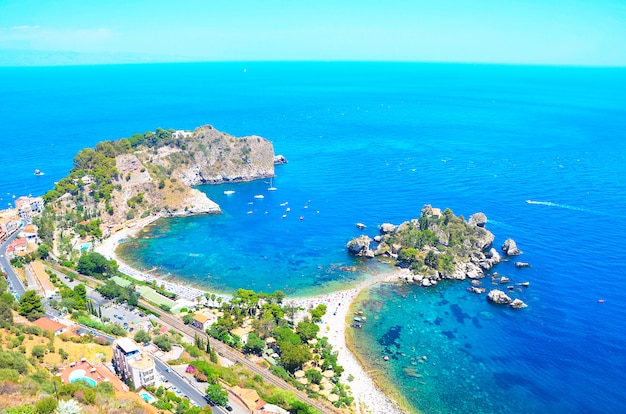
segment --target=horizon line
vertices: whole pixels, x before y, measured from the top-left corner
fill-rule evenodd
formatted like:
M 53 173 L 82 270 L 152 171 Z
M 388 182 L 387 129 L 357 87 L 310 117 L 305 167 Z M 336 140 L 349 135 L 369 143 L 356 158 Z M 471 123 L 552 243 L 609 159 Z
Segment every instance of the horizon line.
M 121 66 L 163 64 L 230 64 L 245 63 L 249 64 L 268 63 L 322 63 L 335 64 L 340 63 L 344 64 L 348 63 L 361 64 L 365 63 L 372 64 L 413 64 L 485 66 L 549 67 L 587 68 L 625 69 L 626 65 L 614 64 L 591 64 L 569 63 L 545 63 L 523 62 L 498 62 L 476 61 L 439 61 L 417 60 L 386 60 L 364 59 L 340 59 L 336 60 L 326 59 L 301 59 L 287 60 L 283 59 L 253 60 L 225 59 L 227 60 L 163 60 L 127 62 L 73 63 L 17 64 L 13 64 L 6 65 L 0 64 L 0 68 L 26 68 L 65 67 L 108 66 Z

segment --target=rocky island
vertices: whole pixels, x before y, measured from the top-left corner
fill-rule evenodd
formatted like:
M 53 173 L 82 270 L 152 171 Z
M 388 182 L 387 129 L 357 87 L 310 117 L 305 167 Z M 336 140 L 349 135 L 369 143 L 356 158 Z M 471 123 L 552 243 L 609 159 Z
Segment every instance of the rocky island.
M 487 290 L 479 286 L 486 273 L 502 260 L 501 256 L 492 245 L 495 236 L 484 227 L 488 219 L 484 213 L 472 214 L 467 222 L 462 216 L 457 216 L 448 208 L 443 211 L 426 204 L 421 211 L 420 217 L 403 223 L 397 226 L 390 223 L 384 223 L 379 228 L 380 234 L 372 238 L 363 234 L 347 243 L 347 250 L 354 255 L 369 258 L 382 256 L 390 259 L 399 267 L 411 270 L 402 276 L 406 282 L 418 284 L 425 287 L 435 285 L 443 279 L 463 280 L 467 278 L 473 279 L 472 285 L 468 290 L 473 293 L 482 294 Z M 499 290 L 489 291 L 488 300 L 493 303 L 509 305 L 513 308 L 521 308 L 526 305 L 519 299 L 513 300 Z M 501 249 L 506 256 L 514 256 L 522 254 L 512 239 L 507 239 Z M 510 279 L 502 277 L 499 283 L 508 283 Z M 521 286 L 529 286 L 522 282 Z M 495 272 L 493 277 L 499 276 Z

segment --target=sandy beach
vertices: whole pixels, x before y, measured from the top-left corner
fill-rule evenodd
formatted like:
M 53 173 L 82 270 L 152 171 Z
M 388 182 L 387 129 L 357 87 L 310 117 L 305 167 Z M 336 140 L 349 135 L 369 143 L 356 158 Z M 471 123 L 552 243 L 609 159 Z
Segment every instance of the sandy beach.
M 403 414 L 398 404 L 386 396 L 374 383 L 352 353 L 346 346 L 345 337 L 345 332 L 350 305 L 361 291 L 377 283 L 397 281 L 406 270 L 399 270 L 372 276 L 362 281 L 355 288 L 309 297 L 287 299 L 286 302 L 302 308 L 307 311 L 322 303 L 327 306 L 327 312 L 320 325 L 320 336 L 327 336 L 334 349 L 338 352 L 338 362 L 346 369 L 342 375 L 342 382 L 350 386 L 356 405 L 357 414 L 375 414 L 379 413 L 396 414 Z M 160 284 L 165 285 L 166 289 L 188 300 L 193 300 L 198 296 L 204 295 L 205 291 L 164 280 L 137 270 L 120 261 L 114 252 L 122 239 L 135 236 L 144 227 L 159 219 L 161 215 L 154 215 L 143 219 L 135 221 L 106 239 L 93 249 L 109 259 L 115 259 L 119 264 L 119 270 L 128 275 L 139 280 L 146 281 L 156 280 Z M 350 375 L 354 378 L 351 382 L 347 380 Z
M 347 321 L 351 303 L 361 291 L 377 283 L 394 282 L 398 280 L 405 271 L 400 269 L 390 272 L 373 276 L 361 282 L 354 288 L 316 296 L 293 299 L 288 299 L 287 301 L 306 310 L 313 308 L 322 303 L 327 306 L 327 313 L 322 319 L 319 336 L 327 336 L 334 349 L 338 352 L 338 363 L 346 369 L 342 375 L 342 382 L 351 388 L 353 397 L 355 398 L 357 413 L 384 413 L 399 414 L 403 413 L 398 404 L 389 398 L 377 387 L 353 354 L 346 346 L 345 337 L 345 330 L 348 325 Z M 347 380 L 350 375 L 354 378 L 351 382 Z

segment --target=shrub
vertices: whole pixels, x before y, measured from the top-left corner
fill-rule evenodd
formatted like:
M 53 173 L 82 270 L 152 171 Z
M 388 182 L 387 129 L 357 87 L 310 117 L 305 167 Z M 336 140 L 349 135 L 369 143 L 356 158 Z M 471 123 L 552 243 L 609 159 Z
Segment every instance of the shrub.
M 44 346 L 40 345 L 37 345 L 33 347 L 31 351 L 32 356 L 37 358 L 41 361 L 46 352 L 46 350 Z
M 35 403 L 34 410 L 35 414 L 51 414 L 57 407 L 57 400 L 53 397 L 47 397 L 42 399 Z

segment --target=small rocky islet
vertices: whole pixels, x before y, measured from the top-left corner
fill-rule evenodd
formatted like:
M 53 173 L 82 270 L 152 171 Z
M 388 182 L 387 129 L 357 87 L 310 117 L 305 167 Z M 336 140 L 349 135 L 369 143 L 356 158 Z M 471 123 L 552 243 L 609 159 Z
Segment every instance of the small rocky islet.
M 487 289 L 481 286 L 481 281 L 502 259 L 502 255 L 492 246 L 495 236 L 484 227 L 488 219 L 485 214 L 480 212 L 471 215 L 467 221 L 461 216 L 455 216 L 449 207 L 443 211 L 426 204 L 422 209 L 419 218 L 410 220 L 398 225 L 384 223 L 379 226 L 380 234 L 373 237 L 362 235 L 349 241 L 346 246 L 349 252 L 356 256 L 367 258 L 386 257 L 398 267 L 411 270 L 402 276 L 403 281 L 426 287 L 432 286 L 445 279 L 456 280 L 472 279 L 471 285 L 467 290 L 476 294 L 486 293 Z M 508 305 L 515 310 L 528 306 L 521 300 L 509 297 L 503 290 L 493 289 L 487 293 L 487 300 L 492 303 Z M 513 239 L 507 238 L 500 249 L 505 256 L 515 256 L 523 254 Z M 510 280 L 494 271 L 491 275 L 493 283 L 508 284 Z M 531 267 L 527 262 L 516 262 L 516 267 L 520 268 Z M 517 286 L 528 287 L 530 282 L 519 282 Z M 515 289 L 515 285 L 506 285 L 510 292 Z M 365 229 L 364 225 L 356 226 L 360 229 Z

